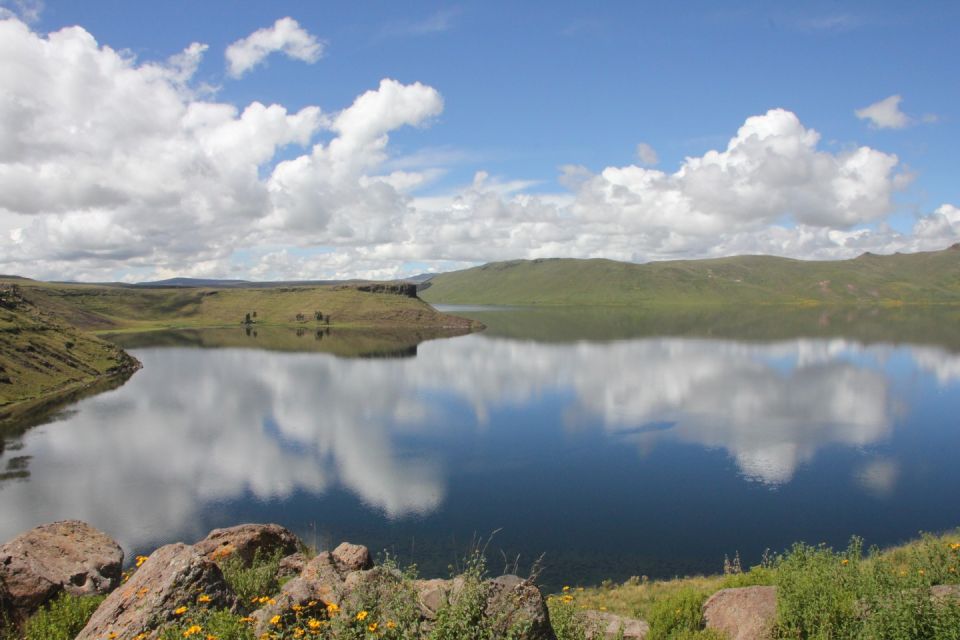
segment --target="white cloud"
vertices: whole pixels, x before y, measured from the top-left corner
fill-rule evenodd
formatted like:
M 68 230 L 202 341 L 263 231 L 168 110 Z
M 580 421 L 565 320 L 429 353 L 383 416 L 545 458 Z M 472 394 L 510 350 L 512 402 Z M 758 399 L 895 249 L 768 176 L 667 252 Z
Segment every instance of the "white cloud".
M 636 152 L 637 156 L 643 165 L 652 166 L 659 163 L 659 158 L 657 153 L 653 147 L 647 143 L 642 142 L 637 145 Z
M 38 21 L 44 9 L 44 2 L 41 0 L 0 0 L 0 20 L 11 18 L 17 18 L 28 23 L 33 23 Z
M 897 129 L 905 128 L 914 121 L 899 109 L 899 105 L 902 100 L 901 95 L 892 95 L 861 109 L 855 110 L 855 115 L 862 120 L 869 120 L 871 127 L 882 129 L 888 128 Z
M 195 43 L 164 61 L 144 63 L 100 44 L 80 26 L 41 36 L 17 20 L 0 21 L 0 87 L 9 99 L 0 101 L 0 233 L 7 240 L 0 256 L 0 271 L 45 278 L 126 279 L 153 274 L 190 273 L 198 276 L 331 278 L 370 274 L 403 274 L 404 264 L 417 271 L 505 259 L 549 257 L 601 257 L 634 261 L 758 252 L 805 258 L 844 258 L 871 251 L 938 249 L 960 239 L 957 209 L 950 203 L 919 219 L 910 234 L 895 232 L 884 224 L 893 207 L 893 195 L 911 180 L 895 155 L 864 146 L 834 151 L 822 147 L 819 134 L 784 108 L 749 117 L 724 147 L 686 159 L 672 171 L 635 165 L 609 166 L 598 172 L 565 165 L 558 179 L 565 189 L 549 194 L 539 182 L 477 172 L 469 184 L 425 196 L 419 191 L 442 175 L 446 166 L 478 161 L 455 149 L 412 151 L 391 158 L 390 135 L 399 128 L 429 126 L 445 109 L 441 93 L 428 85 L 385 79 L 340 111 L 325 112 L 313 105 L 293 112 L 278 104 L 235 105 L 215 100 L 192 82 L 207 45 Z
M 228 64 L 228 74 L 237 79 L 255 67 L 271 54 L 277 52 L 283 53 L 289 57 L 313 64 L 323 55 L 324 43 L 301 27 L 295 19 L 284 17 L 276 21 L 273 26 L 260 29 L 250 35 L 231 44 L 227 48 L 225 54 Z

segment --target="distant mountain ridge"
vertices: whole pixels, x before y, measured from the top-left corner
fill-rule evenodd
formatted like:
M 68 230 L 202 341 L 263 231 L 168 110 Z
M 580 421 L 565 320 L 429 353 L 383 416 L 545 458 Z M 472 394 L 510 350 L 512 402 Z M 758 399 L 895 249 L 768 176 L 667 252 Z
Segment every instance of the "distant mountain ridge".
M 960 243 L 940 251 L 886 255 L 867 253 L 853 259 L 833 261 L 809 261 L 769 256 L 740 256 L 712 259 L 667 261 L 639 264 L 600 259 L 546 259 L 497 262 L 465 270 L 436 275 L 421 287 L 420 297 L 431 303 L 508 305 L 597 305 L 718 304 L 839 304 L 874 305 L 921 304 L 960 304 Z

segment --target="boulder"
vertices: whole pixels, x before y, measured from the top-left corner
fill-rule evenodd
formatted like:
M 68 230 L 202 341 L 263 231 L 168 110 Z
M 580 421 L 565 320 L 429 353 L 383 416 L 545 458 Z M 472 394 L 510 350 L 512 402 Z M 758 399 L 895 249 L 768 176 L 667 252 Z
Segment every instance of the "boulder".
M 776 586 L 754 586 L 750 587 L 725 589 L 712 595 L 703 605 L 703 614 L 707 629 L 715 629 L 725 633 L 733 640 L 761 640 L 769 637 L 777 615 L 777 605 Z
M 117 543 L 105 534 L 85 523 L 78 521 L 62 521 L 39 526 L 17 537 L 0 547 L 0 608 L 4 607 L 15 622 L 20 622 L 62 591 L 77 595 L 106 594 L 120 584 L 123 552 Z
M 308 561 L 307 557 L 302 552 L 298 552 L 282 558 L 279 564 L 276 576 L 278 580 L 284 578 L 298 577 L 304 569 Z
M 647 622 L 639 619 L 620 616 L 606 612 L 589 610 L 582 612 L 587 640 L 644 640 L 649 632 L 649 626 Z
M 191 546 L 179 543 L 164 546 L 154 552 L 123 586 L 113 591 L 95 612 L 76 640 L 101 640 L 109 636 L 118 640 L 132 640 L 142 633 L 149 633 L 162 626 L 174 622 L 181 616 L 187 616 L 199 607 L 220 608 L 236 608 L 236 597 L 226 582 L 218 566 Z M 181 614 L 175 613 L 181 607 L 186 607 L 188 612 Z
M 346 542 L 343 542 L 334 549 L 331 555 L 338 569 L 342 572 L 347 572 L 371 569 L 373 566 L 372 558 L 367 547 Z
M 244 524 L 228 528 L 213 530 L 203 539 L 194 544 L 195 548 L 207 558 L 216 562 L 231 557 L 240 558 L 245 566 L 250 566 L 257 552 L 268 556 L 279 552 L 286 556 L 297 552 L 303 546 L 297 536 L 287 529 L 277 524 Z
M 413 584 L 422 617 L 429 621 L 435 620 L 437 612 L 443 605 L 456 599 L 464 586 L 464 579 L 459 576 L 453 579 L 440 579 L 416 580 Z
M 555 640 L 555 635 L 550 624 L 548 610 L 539 589 L 531 582 L 514 575 L 504 575 L 486 581 L 487 593 L 486 616 L 493 621 L 495 637 L 514 637 L 529 640 Z

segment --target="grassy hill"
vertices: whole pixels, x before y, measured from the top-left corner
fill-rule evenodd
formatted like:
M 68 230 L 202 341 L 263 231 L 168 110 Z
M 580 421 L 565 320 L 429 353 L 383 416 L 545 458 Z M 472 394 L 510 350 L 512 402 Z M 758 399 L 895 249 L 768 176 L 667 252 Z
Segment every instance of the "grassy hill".
M 362 286 L 304 286 L 220 289 L 171 287 L 165 288 L 139 288 L 120 286 L 45 283 L 19 280 L 18 284 L 24 297 L 73 326 L 91 332 L 141 331 L 145 330 L 240 326 L 250 313 L 252 326 L 320 326 L 380 328 L 385 327 L 451 328 L 466 329 L 478 327 L 477 323 L 438 312 L 420 299 L 395 292 L 362 290 Z M 317 322 L 315 312 L 322 313 L 324 320 Z
M 123 378 L 138 368 L 139 363 L 113 344 L 78 330 L 64 323 L 23 297 L 17 287 L 0 284 L 0 425 L 16 416 L 21 417 L 23 413 L 37 410 L 57 397 L 74 393 L 110 378 Z
M 883 256 L 866 253 L 855 259 L 839 261 L 805 261 L 768 256 L 743 256 L 715 259 L 671 261 L 637 264 L 604 260 L 550 259 L 491 263 L 480 267 L 434 276 L 421 291 L 420 296 L 431 303 L 519 305 L 791 304 L 796 305 L 842 304 L 873 305 L 960 303 L 960 244 L 941 251 Z

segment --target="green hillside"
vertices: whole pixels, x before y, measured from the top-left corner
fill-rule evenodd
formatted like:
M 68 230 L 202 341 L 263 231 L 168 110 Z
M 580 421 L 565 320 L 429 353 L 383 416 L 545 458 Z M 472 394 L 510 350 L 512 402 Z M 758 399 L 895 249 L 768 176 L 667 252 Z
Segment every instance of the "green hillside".
M 100 333 L 122 331 L 241 326 L 249 313 L 251 326 L 356 327 L 378 328 L 385 327 L 452 328 L 467 329 L 477 326 L 468 320 L 440 313 L 418 298 L 384 291 L 365 291 L 357 286 L 304 286 L 218 289 L 173 287 L 153 288 L 76 284 L 59 284 L 20 280 L 19 285 L 25 297 L 66 322 L 83 330 Z M 317 321 L 316 312 L 323 315 L 323 320 Z
M 65 394 L 74 394 L 80 390 L 110 378 L 123 378 L 139 368 L 139 363 L 113 344 L 77 330 L 45 312 L 23 297 L 18 287 L 0 284 L 0 425 L 14 416 L 38 409 L 39 405 Z
M 603 260 L 551 259 L 491 263 L 480 267 L 434 276 L 420 292 L 421 297 L 432 303 L 512 305 L 647 305 L 670 304 L 780 304 L 803 305 L 834 304 L 879 305 L 960 303 L 960 244 L 941 251 L 883 256 L 866 253 L 855 259 L 839 261 L 805 261 L 767 256 L 741 256 L 717 259 L 670 261 L 639 264 Z

